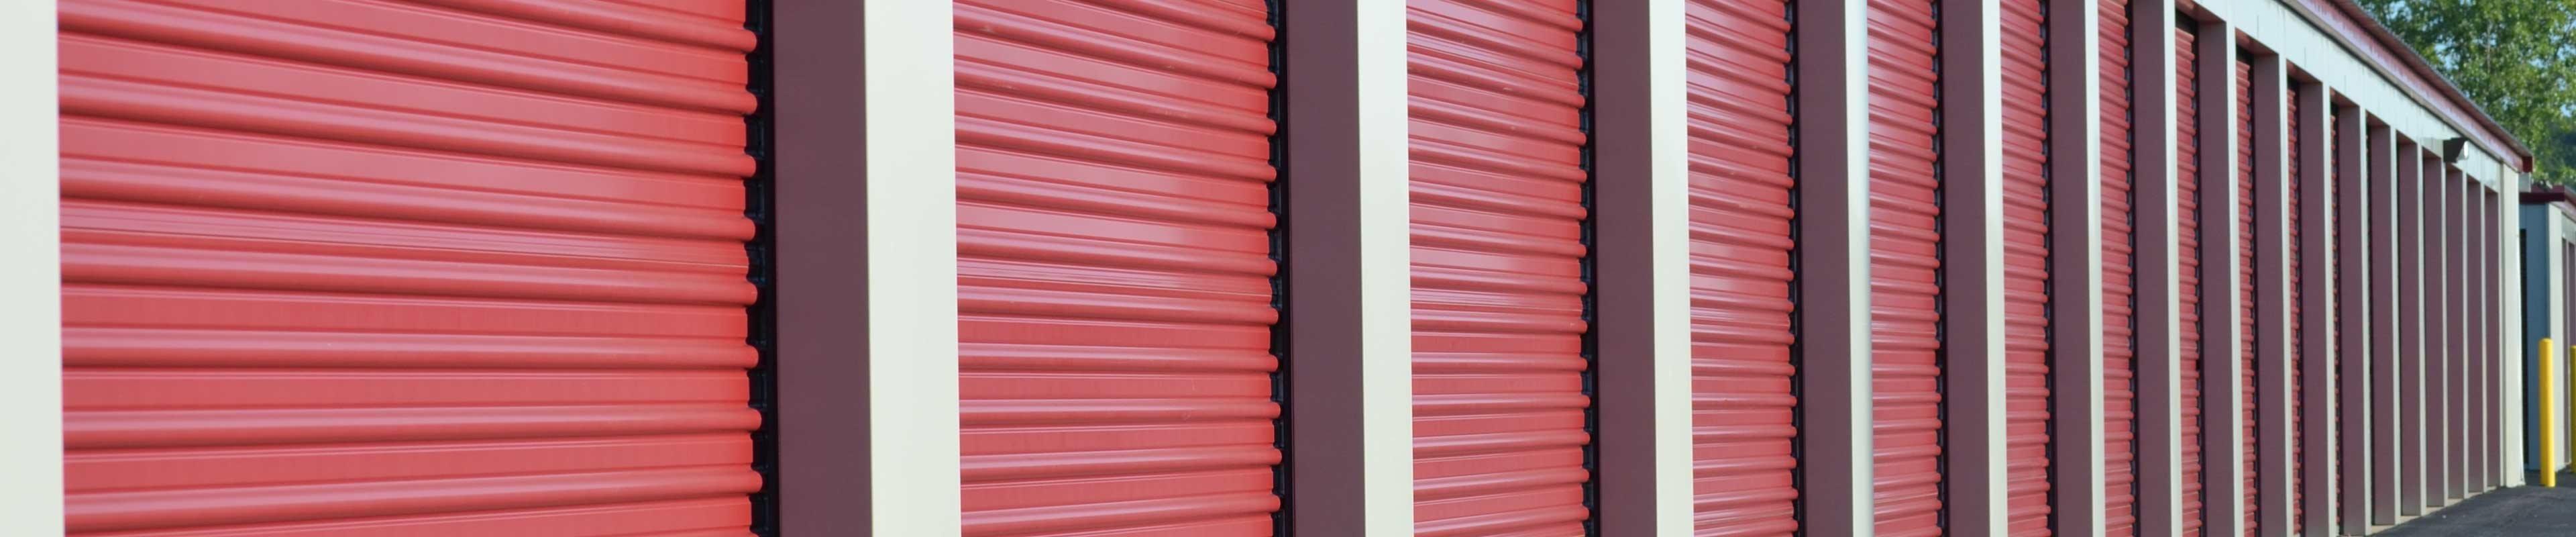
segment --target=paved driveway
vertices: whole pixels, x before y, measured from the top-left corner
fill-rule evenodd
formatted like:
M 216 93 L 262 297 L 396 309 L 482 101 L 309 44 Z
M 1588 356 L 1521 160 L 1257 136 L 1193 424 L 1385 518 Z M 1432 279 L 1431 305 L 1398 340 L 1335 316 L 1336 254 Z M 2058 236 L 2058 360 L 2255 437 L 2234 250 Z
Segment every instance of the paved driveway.
M 2428 516 L 2406 522 L 2379 534 L 2388 537 L 2487 537 L 2576 536 L 2576 488 L 2546 488 L 2527 486 L 2494 491 L 2437 511 Z

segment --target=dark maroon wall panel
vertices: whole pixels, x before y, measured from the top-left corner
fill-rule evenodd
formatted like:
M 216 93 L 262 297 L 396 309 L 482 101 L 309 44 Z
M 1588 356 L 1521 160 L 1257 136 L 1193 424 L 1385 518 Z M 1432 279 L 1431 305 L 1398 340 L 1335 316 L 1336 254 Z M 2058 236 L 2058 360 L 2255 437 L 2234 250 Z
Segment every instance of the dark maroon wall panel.
M 2202 187 L 2225 188 L 2224 184 L 2204 185 L 2200 176 L 2201 161 L 2196 35 L 2190 31 L 2175 27 L 2176 129 L 2177 242 L 2179 250 L 2174 255 L 2179 282 L 2185 282 L 2178 291 L 2180 348 L 2178 368 L 2181 398 L 2179 410 L 2183 436 L 2180 447 L 2182 457 L 2183 511 L 2181 521 L 2186 532 L 2198 532 L 2202 506 L 2198 496 L 2202 456 L 2199 439 L 2201 412 L 2198 402 L 2201 398 L 2199 365 L 2204 346 L 2224 343 L 2204 341 L 2199 332 L 2202 322 L 2201 271 L 2210 266 L 2199 233 L 2210 218 L 2222 218 L 2227 214 L 2222 207 L 2201 207 L 2198 201 Z
M 2131 179 L 2133 148 L 2128 6 L 2124 0 L 2103 0 L 2100 5 L 2101 89 L 2102 228 L 2103 374 L 2105 450 L 2106 528 L 2110 535 L 2126 535 L 2134 530 L 2136 471 L 2135 309 L 2135 259 Z
M 1689 98 L 1693 359 L 1693 404 L 1695 536 L 1708 537 L 1788 536 L 1798 530 L 1795 443 L 1794 344 L 1791 257 L 1794 249 L 1792 200 L 1789 25 L 1787 0 L 1693 0 L 1686 5 Z
M 745 339 L 755 289 L 747 280 L 744 177 L 754 174 L 743 116 L 755 108 L 745 54 L 757 44 L 738 2 L 685 11 L 616 4 L 395 3 L 69 0 L 60 4 L 65 515 L 70 533 L 265 536 L 747 534 L 757 475 L 750 432 L 760 426 L 745 372 L 758 358 Z
M 1586 424 L 1584 332 L 1584 185 L 1582 107 L 1577 7 L 1576 0 L 1409 1 L 1416 531 L 1421 536 L 1580 535 L 1590 514 L 1584 503 Z
M 1942 498 L 1941 349 L 1939 325 L 1939 190 L 1936 111 L 1936 0 L 1871 0 L 1869 12 L 1870 230 L 1873 359 L 1874 495 L 1877 534 L 1885 536 L 1940 535 Z
M 2009 0 L 2002 3 L 2001 24 L 2003 126 L 2005 303 L 2007 422 L 2008 530 L 2017 536 L 2044 536 L 2050 534 L 2050 469 L 2049 282 L 2048 101 L 2045 30 L 2046 18 L 2044 0 Z
M 955 6 L 957 70 L 959 338 L 965 536 L 1105 534 L 1269 535 L 1279 500 L 1273 493 L 1273 427 L 1271 328 L 1270 183 L 1269 42 L 1273 36 L 1261 1 L 1150 4 L 1079 0 L 1046 1 L 967 0 Z

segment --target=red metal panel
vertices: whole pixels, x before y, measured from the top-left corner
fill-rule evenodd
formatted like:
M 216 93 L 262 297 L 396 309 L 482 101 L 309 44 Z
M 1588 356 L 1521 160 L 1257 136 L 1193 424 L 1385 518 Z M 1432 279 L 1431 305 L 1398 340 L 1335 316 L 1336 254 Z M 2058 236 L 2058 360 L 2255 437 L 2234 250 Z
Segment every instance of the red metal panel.
M 2328 210 L 2329 220 L 2324 227 L 2329 248 L 2323 261 L 2327 264 L 2329 303 L 2336 306 L 2326 313 L 2329 321 L 2327 341 L 2321 343 L 2329 346 L 2325 368 L 2329 377 L 2323 385 L 2328 388 L 2327 401 L 2340 401 L 2341 329 L 2344 325 L 2343 310 L 2350 306 L 2340 293 L 2345 261 L 2342 256 L 2340 230 L 2346 209 L 2332 205 Z M 2333 204 L 2338 198 L 2344 174 L 2337 171 L 2338 165 L 2340 117 L 2329 105 L 2323 130 L 2327 191 L 2324 198 Z M 2329 447 L 2318 460 L 2339 476 L 2340 453 Z M 2334 498 L 2343 498 L 2344 479 L 2333 479 L 2331 483 Z M 2333 446 L 2334 439 L 2319 439 L 2324 446 Z M 2330 424 L 2329 430 L 2339 430 L 2341 424 Z M 2328 513 L 2329 521 L 2339 517 L 2337 513 Z
M 1937 172 L 1937 83 L 1936 0 L 1871 0 L 1869 14 L 1870 211 L 1872 307 L 1875 528 L 1883 536 L 1941 535 L 1941 385 L 1939 293 L 1939 178 Z
M 2178 221 L 2176 262 L 2179 282 L 2185 282 L 2178 293 L 2181 349 L 2179 359 L 2181 440 L 2183 500 L 2182 530 L 2196 534 L 2200 526 L 2201 448 L 2199 365 L 2205 343 L 2198 331 L 2202 325 L 2200 271 L 2208 266 L 2199 236 L 2204 216 L 2200 203 L 2200 135 L 2196 33 L 2174 27 L 2175 41 L 2177 148 L 2176 176 Z M 2223 217 L 2226 213 L 2212 209 L 2216 216 Z
M 2049 536 L 2050 401 L 2049 378 L 2049 234 L 2047 81 L 2045 0 L 2007 0 L 2001 4 L 2003 79 L 2004 228 L 2007 420 L 2008 531 L 2019 536 Z
M 1271 138 L 1268 14 L 1259 0 L 1175 4 L 1079 0 L 966 0 L 956 5 L 961 448 L 964 535 L 1271 535 L 1276 462 L 1271 344 L 1272 302 L 1269 194 Z
M 2249 532 L 2253 531 L 2258 518 L 2259 497 L 2254 491 L 2258 490 L 2259 464 L 2254 455 L 2257 435 L 2257 368 L 2259 360 L 2255 351 L 2257 308 L 2255 289 L 2255 170 L 2252 73 L 2250 62 L 2240 58 L 2233 62 L 2235 91 L 2238 193 L 2240 206 L 2238 235 L 2241 289 L 2245 294 L 2241 300 L 2244 342 L 2240 354 L 2240 413 L 2241 463 L 2243 523 Z
M 621 5 L 519 6 L 457 0 L 419 3 L 65 0 L 60 6 L 65 512 L 70 533 L 299 536 L 748 534 L 749 493 L 760 488 L 749 434 L 761 421 L 749 404 L 746 306 L 754 299 L 743 242 L 752 237 L 741 178 L 753 174 L 742 115 L 754 109 L 745 55 L 756 43 L 739 4 L 695 14 Z
M 2135 309 L 2135 259 L 2132 196 L 2132 145 L 2128 6 L 2126 0 L 2101 0 L 2099 32 L 2102 70 L 2100 111 L 2103 125 L 2101 143 L 2103 208 L 2102 255 L 2104 346 L 2103 381 L 2105 446 L 2106 530 L 2114 536 L 2134 532 L 2136 471 Z
M 2308 169 L 2298 153 L 2298 136 L 2306 127 L 2306 117 L 2298 111 L 2298 98 L 2285 98 L 2288 125 L 2281 131 L 2291 135 L 2282 147 L 2282 163 L 2290 163 L 2290 258 L 2290 468 L 2308 462 L 2308 437 L 2306 433 L 2306 405 L 2308 354 L 2300 349 L 2312 342 L 2300 337 L 2307 322 L 2300 313 L 2307 309 L 2306 277 L 2306 269 L 2299 268 L 2309 261 L 2305 243 L 2300 243 L 2300 232 L 2306 232 L 2306 194 L 2299 194 L 2306 186 Z M 2308 521 L 2308 485 L 2298 484 L 2298 472 L 2293 472 L 2290 478 L 2290 533 L 2306 532 Z
M 1582 108 L 1577 0 L 1414 0 L 1409 3 L 1415 422 L 1416 535 L 1430 536 L 1580 535 L 1590 514 L 1584 503 L 1587 396 L 1583 387 L 1584 294 L 1582 222 L 1585 217 Z
M 2300 134 L 2303 128 L 2303 118 L 2298 97 L 2285 98 L 2286 128 L 2285 156 L 2283 162 L 2289 163 L 2290 171 L 2284 176 L 2289 185 L 2287 226 L 2290 231 L 2289 247 L 2292 253 L 2288 256 L 2290 320 L 2289 334 L 2303 334 L 2304 269 L 2306 253 L 2301 237 L 2304 231 L 2304 169 L 2302 164 Z M 2287 403 L 2290 407 L 2290 436 L 2292 440 L 2292 463 L 2289 468 L 2297 468 L 2306 461 L 2303 417 L 2304 387 L 2303 372 L 2305 368 L 2303 348 L 2308 343 L 2304 337 L 2291 337 L 2288 343 L 2290 362 L 2287 373 L 2290 389 Z M 2293 512 L 2291 534 L 2301 533 L 2304 521 L 2303 485 L 2297 485 L 2297 475 L 2292 475 Z M 2246 537 L 2260 537 L 2255 527 L 2248 525 Z
M 1693 0 L 1686 4 L 1691 180 L 1695 534 L 1704 537 L 1788 536 L 1798 531 L 1795 443 L 1794 345 L 1791 256 L 1793 252 L 1792 163 L 1788 0 Z

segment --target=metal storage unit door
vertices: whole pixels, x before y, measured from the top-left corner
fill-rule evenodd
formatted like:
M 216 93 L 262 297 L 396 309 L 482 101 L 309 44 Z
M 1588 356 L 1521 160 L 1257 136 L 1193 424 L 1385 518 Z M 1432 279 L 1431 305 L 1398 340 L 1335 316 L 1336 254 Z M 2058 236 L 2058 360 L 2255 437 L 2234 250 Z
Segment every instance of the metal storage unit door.
M 1870 0 L 1868 17 L 1869 81 L 1871 311 L 1873 344 L 1874 494 L 1876 533 L 1887 536 L 1941 535 L 1941 352 L 1938 305 L 1940 256 L 1937 154 L 1936 0 Z
M 2042 536 L 2049 535 L 2050 402 L 2049 379 L 2049 228 L 2047 100 L 2046 19 L 2044 0 L 2006 0 L 2001 5 L 2003 80 L 2004 233 L 2006 338 L 2008 529 L 2013 535 Z
M 1415 529 L 1422 536 L 1573 536 L 1586 532 L 1587 433 L 1585 275 L 1584 144 L 1578 0 L 1415 0 L 1409 3 L 1415 424 Z
M 2326 286 L 2329 298 L 2327 340 L 2321 343 L 2329 346 L 2324 367 L 2328 377 L 2323 384 L 2327 389 L 2326 401 L 2339 402 L 2340 388 L 2341 332 L 2344 325 L 2343 310 L 2349 306 L 2340 292 L 2345 262 L 2341 248 L 2340 227 L 2347 209 L 2332 205 L 2337 202 L 2343 179 L 2337 160 L 2340 120 L 2329 97 L 2322 134 L 2327 190 L 2323 197 L 2329 204 L 2328 219 L 2323 228 L 2327 234 L 2326 243 L 2330 246 L 2321 261 L 2328 265 L 2325 271 L 2330 278 Z M 2300 464 L 2314 462 L 2326 465 L 2337 478 L 2330 480 L 2333 503 L 2340 500 L 2345 483 L 2339 474 L 2340 455 L 2335 448 L 2334 434 L 2330 434 L 2328 438 L 2320 439 L 2322 453 L 2316 462 L 2301 457 Z M 2328 431 L 2339 431 L 2342 425 L 2329 423 Z M 2327 513 L 2329 521 L 2339 518 L 2339 513 Z M 2339 409 L 2330 409 L 2329 415 L 2337 414 Z M 2316 91 L 2329 91 L 2319 87 Z
M 1695 535 L 1703 536 L 1786 536 L 1796 532 L 1796 409 L 1791 255 L 1795 252 L 1792 161 L 1788 0 L 1693 0 L 1686 5 L 1689 104 L 1693 353 L 1693 401 Z
M 2098 26 L 2102 70 L 2100 111 L 2103 131 L 2099 134 L 2103 199 L 2101 241 L 2104 361 L 2103 365 L 2106 531 L 2116 536 L 2132 530 L 2135 522 L 2135 453 L 2136 425 L 2134 293 L 2135 262 L 2131 178 L 2132 146 L 2128 4 L 2123 0 L 2103 0 L 2099 7 L 2102 20 Z
M 961 464 L 964 535 L 1270 535 L 1276 508 L 1273 387 L 1271 213 L 1270 24 L 1262 1 L 1146 3 L 1075 0 L 966 0 L 955 5 Z
M 71 534 L 250 536 L 747 534 L 760 477 L 750 465 L 759 415 L 749 406 L 748 263 L 744 178 L 754 175 L 743 116 L 755 109 L 745 54 L 756 45 L 740 3 L 662 9 L 621 4 L 436 1 L 409 3 L 65 0 L 60 6 L 65 502 Z
M 2199 294 L 2202 270 L 2210 266 L 2200 235 L 2205 216 L 2225 217 L 2224 208 L 2200 206 L 2200 129 L 2194 32 L 2175 27 L 2176 141 L 2177 249 L 2175 260 L 2181 286 L 2178 294 L 2180 399 L 2178 407 L 2183 436 L 2180 440 L 2183 511 L 2181 521 L 2186 532 L 2197 532 L 2200 524 L 2199 511 L 2203 508 L 2198 496 L 2202 456 L 2199 443 L 2201 410 L 2197 402 L 2201 397 L 2199 365 L 2205 346 L 2212 344 L 2200 337 L 2199 330 L 2203 316 L 2199 308 L 2205 302 Z M 2224 183 L 2210 186 L 2224 188 Z
M 2309 252 L 2304 251 L 2304 176 L 2307 172 L 2302 165 L 2300 138 L 2303 127 L 2303 117 L 2297 95 L 2292 91 L 2284 100 L 2286 141 L 2283 162 L 2288 163 L 2289 171 L 2284 177 L 2289 189 L 2287 223 L 2290 253 L 2288 257 L 2290 321 L 2288 334 L 2292 335 L 2288 341 L 2289 365 L 2286 374 L 2291 389 L 2288 397 L 2292 462 L 2289 466 L 2292 498 L 2291 534 L 2302 532 L 2304 516 L 2303 492 L 2305 485 L 2298 482 L 2298 466 L 2306 463 L 2303 417 L 2304 393 L 2305 345 L 2314 344 L 2304 337 L 2304 268 Z M 2246 537 L 2259 537 L 2258 528 L 2248 525 Z M 2295 87 L 2295 81 L 2284 81 Z
M 2243 523 L 2251 532 L 2258 518 L 2259 499 L 2259 462 L 2255 457 L 2257 430 L 2257 357 L 2255 342 L 2260 336 L 2257 331 L 2255 259 L 2255 186 L 2253 102 L 2251 64 L 2240 56 L 2232 64 L 2234 72 L 2237 169 L 2239 269 L 2242 346 L 2239 351 L 2241 377 L 2239 381 L 2241 406 L 2239 419 L 2241 444 L 2240 474 L 2242 482 Z M 2187 478 L 2197 483 L 2206 474 L 2195 474 Z M 2205 406 L 2207 399 L 2195 398 L 2195 402 Z M 2200 444 L 2200 436 L 2192 439 L 2194 445 Z M 2193 517 L 2191 524 L 2198 524 L 2199 517 Z

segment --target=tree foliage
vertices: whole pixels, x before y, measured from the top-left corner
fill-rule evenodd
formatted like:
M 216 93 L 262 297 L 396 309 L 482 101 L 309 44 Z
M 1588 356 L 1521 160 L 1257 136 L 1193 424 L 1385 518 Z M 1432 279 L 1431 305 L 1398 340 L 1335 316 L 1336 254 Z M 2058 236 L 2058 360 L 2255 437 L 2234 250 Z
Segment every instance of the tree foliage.
M 2576 180 L 2576 128 L 2576 0 L 2356 0 L 2414 48 L 2455 85 L 2535 153 L 2535 180 L 2566 183 Z

